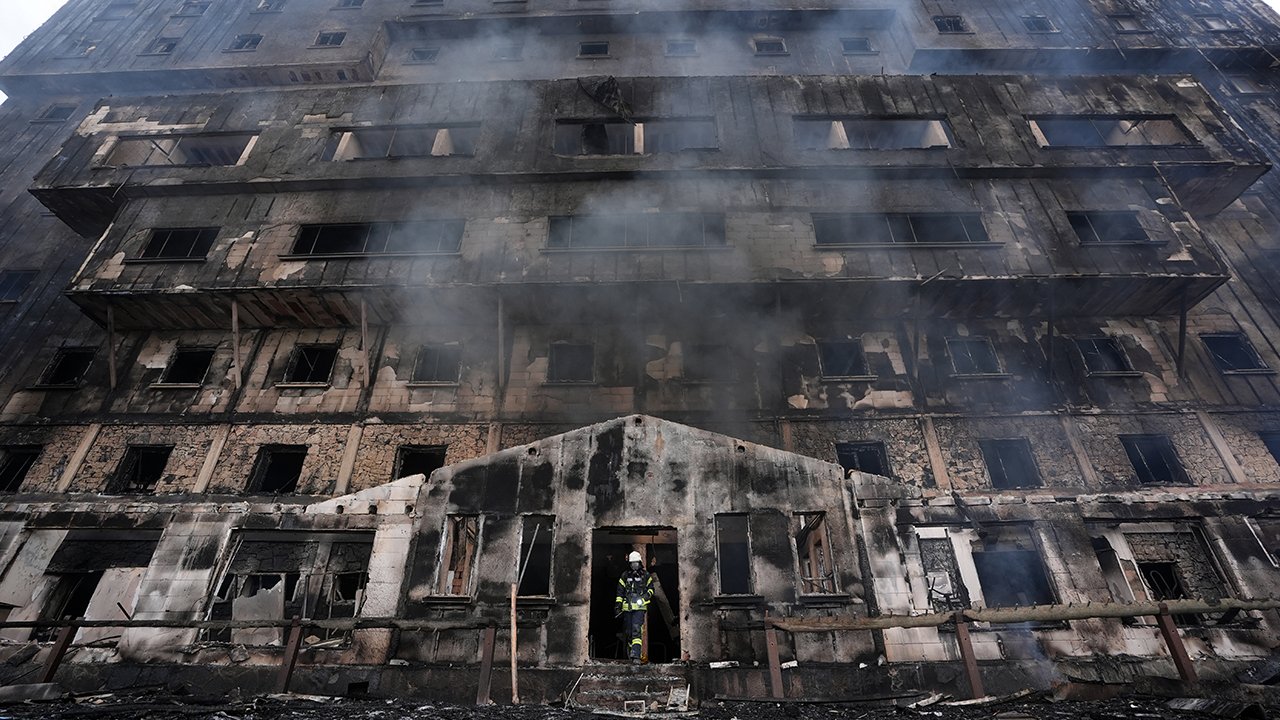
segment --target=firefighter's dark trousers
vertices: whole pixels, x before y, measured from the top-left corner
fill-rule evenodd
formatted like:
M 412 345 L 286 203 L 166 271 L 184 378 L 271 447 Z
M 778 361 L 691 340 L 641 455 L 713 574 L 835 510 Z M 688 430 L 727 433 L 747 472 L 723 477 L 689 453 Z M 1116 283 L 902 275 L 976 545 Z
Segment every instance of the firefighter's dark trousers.
M 629 658 L 634 659 L 640 659 L 642 651 L 642 637 L 646 614 L 646 610 L 631 610 L 623 612 L 624 629 L 629 643 Z

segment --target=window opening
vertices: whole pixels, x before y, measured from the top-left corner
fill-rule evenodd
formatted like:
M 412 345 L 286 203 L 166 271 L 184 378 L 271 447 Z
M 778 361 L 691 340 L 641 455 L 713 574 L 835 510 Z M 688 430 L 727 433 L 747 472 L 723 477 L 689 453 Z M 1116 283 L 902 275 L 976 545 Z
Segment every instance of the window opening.
M 402 445 L 397 448 L 393 480 L 419 474 L 430 477 L 431 473 L 445 465 L 446 446 Z
M 221 135 L 207 135 L 124 137 L 118 139 L 106 161 L 106 165 L 121 166 L 231 166 L 238 165 L 256 134 L 225 134 Z
M 351 130 L 336 133 L 327 154 L 330 160 L 339 161 L 427 157 L 474 156 L 480 131 L 480 123 L 459 123 L 447 125 L 388 127 Z
M 1024 437 L 1013 439 L 987 439 L 978 441 L 993 487 L 1000 489 L 1010 489 L 1032 487 L 1040 487 L 1041 481 L 1029 443 Z
M 532 515 L 523 517 L 522 533 L 518 559 L 519 565 L 518 596 L 551 596 L 551 582 L 554 517 L 542 515 Z
M 494 59 L 500 61 L 514 61 L 522 58 L 523 50 L 523 42 L 508 42 L 498 44 L 494 50 Z
M 415 359 L 411 382 L 418 383 L 455 383 L 459 381 L 461 365 L 461 347 L 457 345 L 424 345 L 419 350 Z
M 961 15 L 937 15 L 932 18 L 936 28 L 939 33 L 949 34 L 960 33 L 968 33 L 967 23 Z
M 63 122 L 71 118 L 78 106 L 71 104 L 55 104 L 46 108 L 36 119 L 38 122 Z
M 1266 448 L 1276 462 L 1280 464 L 1280 432 L 1260 432 L 1259 435 Z
M 212 3 L 208 0 L 187 0 L 179 6 L 177 14 L 185 16 L 198 16 L 202 15 L 208 10 Z
M 118 466 L 110 484 L 110 492 L 114 494 L 140 494 L 153 492 L 163 475 L 174 446 L 170 445 L 139 446 L 131 445 L 126 449 L 126 453 Z
M 795 524 L 796 528 L 794 536 L 800 567 L 801 594 L 829 594 L 837 592 L 833 555 L 831 551 L 830 538 L 825 516 L 823 512 L 797 514 Z
M 869 54 L 875 52 L 871 45 L 869 37 L 845 37 L 840 40 L 843 55 Z
M 350 8 L 361 8 L 364 4 L 364 0 L 339 0 L 336 7 L 345 9 Z
M 747 515 L 717 514 L 715 518 L 719 577 L 719 590 L 721 595 L 743 595 L 752 593 L 751 554 L 749 536 L 749 520 Z
M 756 55 L 784 55 L 788 53 L 784 39 L 779 38 L 754 39 L 754 47 Z
M 972 556 L 985 603 L 989 607 L 1017 607 L 1055 603 L 1055 598 L 1048 581 L 1044 566 L 1038 550 L 996 550 L 974 551 Z
M 79 385 L 90 366 L 96 353 L 96 349 L 86 348 L 64 348 L 57 351 L 55 356 L 42 375 L 38 385 L 46 387 L 75 387 Z
M 946 343 L 955 376 L 1001 374 L 1000 364 L 991 340 L 985 337 L 967 337 L 965 338 L 947 338 Z
M 549 233 L 547 247 L 551 249 L 630 249 L 700 247 L 721 246 L 725 244 L 724 216 L 717 214 L 687 213 L 644 213 L 603 216 L 557 216 L 549 218 Z
M 820 246 L 835 245 L 946 245 L 990 242 L 979 213 L 952 214 L 924 213 L 918 214 L 882 214 L 862 213 L 840 214 L 816 214 L 812 215 L 816 244 Z
M 103 574 L 101 570 L 93 572 L 65 573 L 53 574 L 57 579 L 40 614 L 40 621 L 62 621 L 73 620 L 84 617 Z M 35 628 L 31 638 L 38 642 L 45 642 L 54 640 L 60 631 L 58 627 Z
M 680 57 L 695 56 L 697 53 L 697 46 L 695 40 L 678 39 L 680 40 L 667 40 L 666 45 L 665 53 L 667 56 Z
M 1191 144 L 1186 134 L 1174 118 L 1130 116 L 1125 117 L 1059 116 L 1029 118 L 1029 123 L 1041 146 L 1084 147 L 1128 146 L 1167 146 Z
M 586 344 L 554 343 L 549 347 L 548 382 L 555 383 L 594 382 L 594 345 Z
M 884 442 L 874 441 L 867 442 L 836 443 L 836 450 L 838 462 L 846 472 L 853 470 L 885 477 L 892 477 Z
M 138 259 L 146 260 L 177 259 L 204 259 L 211 248 L 219 232 L 219 228 L 173 228 L 152 230 L 148 241 Z
M 930 608 L 936 612 L 950 612 L 970 607 L 970 600 L 967 588 L 961 578 L 952 542 L 948 537 L 936 538 L 921 538 L 917 540 L 925 575 L 926 595 Z
M 1138 482 L 1142 484 L 1190 484 L 1169 438 L 1164 435 L 1127 435 L 1119 438 L 1135 471 Z
M 270 445 L 260 447 L 249 491 L 253 493 L 272 494 L 288 494 L 296 492 L 308 449 L 307 445 Z
M 609 54 L 609 42 L 605 41 L 592 41 L 588 42 L 583 42 L 579 43 L 579 57 L 607 57 Z
M 1057 28 L 1049 18 L 1042 15 L 1034 15 L 1030 16 L 1022 16 L 1022 21 L 1027 31 L 1031 33 L 1053 33 L 1057 32 Z
M 1269 87 L 1257 78 L 1249 75 L 1235 74 L 1229 74 L 1227 78 L 1235 92 L 1242 94 L 1260 94 L 1269 92 Z
M 1082 244 L 1114 243 L 1129 244 L 1147 244 L 1152 241 L 1139 221 L 1136 213 L 1130 212 L 1068 212 L 1067 217 L 1072 227 Z
M 172 53 L 176 48 L 181 38 L 172 38 L 162 37 L 154 40 L 145 50 L 144 54 L 159 55 L 167 55 Z
M 318 33 L 314 45 L 316 47 L 338 47 L 342 45 L 345 40 L 346 33 L 338 31 L 326 31 Z
M 229 47 L 230 50 L 241 51 L 249 51 L 256 50 L 264 37 L 258 34 L 242 34 L 235 37 Z
M 0 273 L 0 302 L 16 302 L 20 300 L 31 282 L 39 274 L 34 270 L 7 270 Z
M 1090 375 L 1103 375 L 1111 373 L 1132 373 L 1133 369 L 1118 339 L 1110 337 L 1098 338 L 1076 338 L 1074 343 L 1081 354 L 1085 365 L 1086 373 Z
M 299 346 L 295 349 L 284 379 L 285 383 L 328 384 L 337 356 L 337 346 Z
M 1211 358 L 1218 370 L 1224 373 L 1246 372 L 1269 369 L 1262 361 L 1249 341 L 1242 333 L 1215 333 L 1213 334 L 1201 334 L 1201 339 L 1208 351 Z
M 438 59 L 440 47 L 425 47 L 415 48 L 411 50 L 410 61 L 416 63 L 435 63 Z
M 1236 26 L 1223 15 L 1202 15 L 1197 18 L 1204 28 L 1212 32 L 1226 32 L 1243 29 Z
M 390 254 L 437 254 L 458 252 L 465 224 L 464 220 L 432 220 L 400 223 L 369 223 L 302 225 L 292 250 L 293 255 L 332 256 L 348 255 L 359 256 Z
M 833 341 L 821 340 L 817 342 L 821 372 L 821 376 L 829 378 L 850 377 L 864 377 L 869 375 L 861 339 Z
M 445 539 L 442 557 L 444 561 L 439 580 L 438 593 L 445 595 L 463 596 L 470 594 L 471 575 L 479 541 L 480 525 L 480 517 L 475 515 L 451 515 L 446 518 Z
M 202 384 L 211 365 L 215 350 L 211 348 L 178 348 L 174 353 L 161 378 L 160 383 L 165 384 L 197 385 Z
M 39 457 L 41 452 L 41 446 L 35 445 L 17 445 L 0 447 L 0 492 L 18 492 L 31 468 Z
M 793 135 L 798 148 L 806 150 L 886 150 L 947 148 L 955 145 L 949 123 L 942 119 L 912 118 L 822 118 L 794 117 L 793 122 Z
M 673 118 L 632 122 L 590 121 L 556 121 L 554 135 L 554 152 L 563 155 L 623 155 L 665 153 L 692 150 L 718 150 L 717 130 L 714 120 L 697 118 Z
M 733 348 L 724 344 L 686 344 L 684 348 L 682 374 L 684 380 L 698 382 L 733 381 L 739 377 L 739 357 Z
M 1149 31 L 1144 22 L 1139 18 L 1133 15 L 1123 14 L 1118 15 L 1110 15 L 1109 18 L 1114 28 L 1122 33 L 1139 32 L 1147 32 Z

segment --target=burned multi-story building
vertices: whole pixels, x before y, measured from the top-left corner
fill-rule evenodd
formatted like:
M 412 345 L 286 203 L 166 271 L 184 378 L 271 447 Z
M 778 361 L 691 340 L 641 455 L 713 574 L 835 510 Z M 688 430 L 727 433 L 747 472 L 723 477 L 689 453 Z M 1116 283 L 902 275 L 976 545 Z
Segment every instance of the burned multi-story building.
M 480 669 L 516 656 L 525 697 L 562 698 L 624 653 L 611 605 L 626 553 L 641 551 L 661 588 L 648 620 L 645 651 L 665 678 L 693 679 L 696 697 L 785 692 L 827 697 L 878 687 L 953 683 L 963 644 L 1000 687 L 1047 682 L 1064 665 L 1082 674 L 1110 655 L 1108 677 L 1173 672 L 1156 619 L 1055 614 L 1054 608 L 1204 600 L 1225 610 L 1176 616 L 1180 636 L 1201 674 L 1224 677 L 1280 645 L 1276 610 L 1228 608 L 1219 601 L 1264 599 L 1280 587 L 1280 284 L 1280 182 L 1266 172 L 1280 147 L 1280 18 L 1255 1 L 1198 0 L 698 2 L 680 5 L 630 0 L 72 0 L 0 64 L 0 174 L 0 501 L 0 596 L 8 654 L 43 660 L 63 621 L 85 618 L 57 678 L 73 686 L 214 675 L 247 688 L 270 687 L 299 617 L 297 688 L 475 697 Z M 1034 623 L 957 625 L 891 622 L 893 618 L 1026 606 L 1044 610 Z

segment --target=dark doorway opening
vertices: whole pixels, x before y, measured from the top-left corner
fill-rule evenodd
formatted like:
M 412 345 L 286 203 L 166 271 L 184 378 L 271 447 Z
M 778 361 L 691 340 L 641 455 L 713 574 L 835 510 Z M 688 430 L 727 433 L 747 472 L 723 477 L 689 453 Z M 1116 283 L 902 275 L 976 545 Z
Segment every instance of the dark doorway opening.
M 649 608 L 646 628 L 646 656 L 651 663 L 665 663 L 680 659 L 680 600 L 678 580 L 679 569 L 675 529 L 663 527 L 635 527 L 631 528 L 601 528 L 593 530 L 591 581 L 592 587 L 589 626 L 589 646 L 591 659 L 624 661 L 627 656 L 627 644 L 623 636 L 622 620 L 613 614 L 618 580 L 627 567 L 626 558 L 631 551 L 638 551 L 644 559 L 645 566 L 655 577 L 655 597 Z

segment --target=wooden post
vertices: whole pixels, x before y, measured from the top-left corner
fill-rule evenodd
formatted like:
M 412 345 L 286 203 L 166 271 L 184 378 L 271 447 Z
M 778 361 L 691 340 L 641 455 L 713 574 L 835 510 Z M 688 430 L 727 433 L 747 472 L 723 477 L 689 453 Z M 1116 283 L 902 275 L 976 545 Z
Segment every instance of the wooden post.
M 485 629 L 482 645 L 482 660 L 476 701 L 476 705 L 487 705 L 491 703 L 490 695 L 492 672 L 496 641 L 496 627 L 490 626 Z
M 1056 306 L 1054 294 L 1052 286 L 1050 286 L 1048 292 L 1047 303 L 1048 307 L 1046 352 L 1047 356 L 1047 374 L 1048 380 L 1052 383 L 1055 379 L 1055 343 L 1056 321 Z
M 115 318 L 114 307 L 112 304 L 108 304 L 106 309 L 107 329 L 107 349 L 108 361 L 109 383 L 110 388 L 114 390 L 117 385 L 117 369 L 116 346 Z
M 781 670 L 776 629 L 770 624 L 765 630 L 767 652 L 769 668 L 771 696 L 775 699 L 783 699 L 785 695 Z
M 365 388 L 369 387 L 371 378 L 368 333 L 367 302 L 363 297 L 360 301 L 360 318 L 361 340 L 360 346 L 362 353 L 363 375 L 363 384 Z
M 986 696 L 984 687 L 973 648 L 969 630 L 969 624 L 962 611 L 955 612 L 956 637 L 969 685 L 971 699 L 977 699 Z
M 79 629 L 74 626 L 68 625 L 60 629 L 57 639 L 46 660 L 41 672 L 38 683 L 48 683 L 52 682 L 59 666 L 69 649 L 72 641 Z
M 1171 615 L 1167 604 L 1162 602 L 1159 606 L 1160 613 L 1156 616 L 1159 629 L 1182 681 L 1189 684 L 1198 682 L 1198 676 Z
M 1179 331 L 1176 364 L 1177 376 L 1181 379 L 1185 379 L 1184 361 L 1187 329 L 1187 312 L 1186 295 L 1184 290 L 1180 297 L 1179 324 Z
M 510 587 L 510 659 L 512 704 L 519 704 L 517 669 L 517 613 L 516 609 L 517 585 L 513 582 Z
M 302 640 L 303 629 L 300 622 L 300 616 L 293 616 L 278 678 L 277 689 L 278 693 L 287 693 L 299 653 Z
M 238 301 L 232 299 L 231 310 L 231 319 L 233 350 L 233 360 L 235 369 L 234 380 L 237 389 L 241 387 L 243 381 L 242 376 L 243 370 L 242 366 L 241 347 Z

